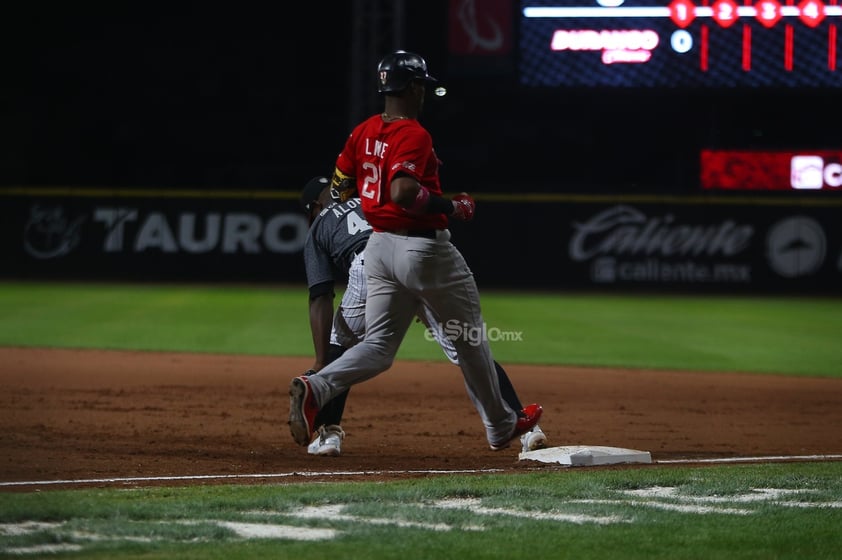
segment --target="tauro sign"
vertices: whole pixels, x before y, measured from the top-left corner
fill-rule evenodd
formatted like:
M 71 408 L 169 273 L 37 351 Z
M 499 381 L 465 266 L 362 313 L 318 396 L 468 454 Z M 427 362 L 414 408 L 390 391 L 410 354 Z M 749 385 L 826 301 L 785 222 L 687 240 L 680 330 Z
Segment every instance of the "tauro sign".
M 103 249 L 106 253 L 141 252 L 148 250 L 159 250 L 165 253 L 199 253 L 218 252 L 230 254 L 239 253 L 257 254 L 262 252 L 289 253 L 301 251 L 308 227 L 305 218 L 299 214 L 283 213 L 274 215 L 265 220 L 255 213 L 209 213 L 199 216 L 190 212 L 184 212 L 171 219 L 161 212 L 142 214 L 135 208 L 100 207 L 94 210 L 93 221 L 104 225 Z

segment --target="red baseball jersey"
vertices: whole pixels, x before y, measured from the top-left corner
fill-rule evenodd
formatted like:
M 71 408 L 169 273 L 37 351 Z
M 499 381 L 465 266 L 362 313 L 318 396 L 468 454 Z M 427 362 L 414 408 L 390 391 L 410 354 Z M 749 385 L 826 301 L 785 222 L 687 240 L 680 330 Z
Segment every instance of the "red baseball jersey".
M 391 200 L 390 185 L 393 178 L 399 172 L 411 175 L 432 194 L 442 196 L 438 172 L 439 162 L 433 148 L 431 135 L 417 120 L 407 119 L 385 122 L 379 113 L 367 119 L 354 128 L 336 162 L 336 167 L 342 172 L 355 178 L 365 217 L 375 231 L 442 229 L 448 226 L 448 217 L 443 214 L 412 215 Z

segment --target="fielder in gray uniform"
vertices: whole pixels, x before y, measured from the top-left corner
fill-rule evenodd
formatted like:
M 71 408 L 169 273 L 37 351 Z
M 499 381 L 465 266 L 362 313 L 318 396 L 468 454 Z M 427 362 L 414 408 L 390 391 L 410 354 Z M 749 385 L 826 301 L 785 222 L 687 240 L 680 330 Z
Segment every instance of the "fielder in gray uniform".
M 384 95 L 384 111 L 366 119 L 353 129 L 337 159 L 331 183 L 341 199 L 349 193 L 359 193 L 363 214 L 373 230 L 366 245 L 365 268 L 367 288 L 365 338 L 315 374 L 295 377 L 290 383 L 289 430 L 298 445 L 309 445 L 318 410 L 338 394 L 389 369 L 420 305 L 430 308 L 440 325 L 457 326 L 459 332 L 450 338 L 456 350 L 467 393 L 482 420 L 488 445 L 493 450 L 502 450 L 537 424 L 544 409 L 536 403 L 525 406 L 522 417 L 504 401 L 487 337 L 471 338 L 468 333 L 485 332 L 478 289 L 473 274 L 458 249 L 450 242 L 449 219 L 468 220 L 474 217 L 475 203 L 466 192 L 445 199 L 440 183 L 439 164 L 430 134 L 417 120 L 423 106 L 427 84 L 437 80 L 428 74 L 426 62 L 419 55 L 400 50 L 385 56 L 377 66 L 378 91 Z
M 363 215 L 359 198 L 351 198 L 344 202 L 334 201 L 330 194 L 330 181 L 325 177 L 314 177 L 303 189 L 300 202 L 311 222 L 303 253 L 309 293 L 310 326 L 316 355 L 313 367 L 304 375 L 310 375 L 320 370 L 364 338 L 366 291 L 364 268 L 364 249 L 372 230 Z M 345 390 L 325 404 L 315 418 L 316 435 L 308 447 L 309 454 L 338 457 L 345 434 L 340 424 L 349 390 Z M 422 305 L 418 312 L 418 320 L 424 324 L 452 363 L 458 365 L 458 357 L 452 341 L 447 337 L 430 309 Z M 495 360 L 495 366 L 503 398 L 520 416 L 524 416 L 523 407 L 504 369 Z M 523 452 L 546 447 L 546 436 L 537 424 L 533 429 L 520 437 Z M 346 278 L 347 284 L 340 304 L 334 312 L 333 304 L 336 281 Z

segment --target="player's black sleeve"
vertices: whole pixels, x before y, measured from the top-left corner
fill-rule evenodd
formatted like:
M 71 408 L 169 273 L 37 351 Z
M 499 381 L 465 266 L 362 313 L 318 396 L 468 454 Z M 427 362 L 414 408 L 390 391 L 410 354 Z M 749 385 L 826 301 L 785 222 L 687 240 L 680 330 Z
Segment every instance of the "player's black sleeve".
M 309 298 L 312 300 L 324 295 L 329 294 L 333 297 L 334 295 L 333 290 L 334 286 L 334 282 L 330 281 L 327 281 L 313 285 L 309 289 Z
M 453 204 L 449 199 L 436 195 L 431 194 L 430 197 L 427 209 L 427 213 L 441 213 L 447 215 L 453 214 L 454 208 Z

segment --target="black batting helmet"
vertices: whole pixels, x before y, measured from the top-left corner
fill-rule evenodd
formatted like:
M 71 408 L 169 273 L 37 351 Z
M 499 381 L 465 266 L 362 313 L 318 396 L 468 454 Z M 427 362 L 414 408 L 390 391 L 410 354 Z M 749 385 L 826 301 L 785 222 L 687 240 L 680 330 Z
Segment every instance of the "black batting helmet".
M 422 80 L 432 82 L 439 81 L 428 73 L 426 62 L 420 55 L 402 50 L 398 50 L 385 56 L 378 65 L 378 92 L 383 93 L 401 92 L 414 80 Z
M 330 184 L 330 180 L 327 178 L 322 176 L 318 176 L 311 179 L 305 186 L 300 196 L 300 203 L 303 210 L 308 213 L 311 211 L 313 202 L 318 201 L 322 191 Z

